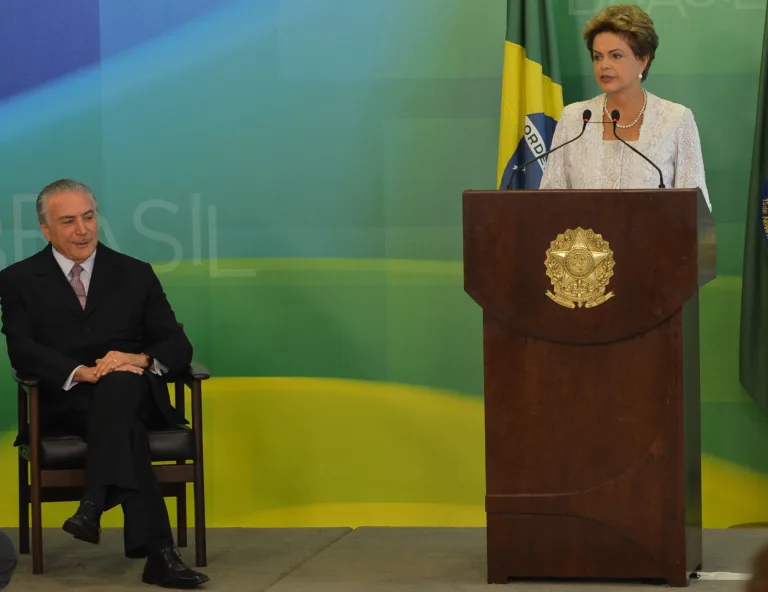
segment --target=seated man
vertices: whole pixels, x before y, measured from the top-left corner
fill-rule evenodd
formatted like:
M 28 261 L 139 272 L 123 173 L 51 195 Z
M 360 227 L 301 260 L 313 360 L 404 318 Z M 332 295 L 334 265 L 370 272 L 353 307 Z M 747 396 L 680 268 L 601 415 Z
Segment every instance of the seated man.
M 97 203 L 89 187 L 72 180 L 59 180 L 43 188 L 36 201 L 39 222 L 49 245 L 40 252 L 0 271 L 0 304 L 2 308 L 2 328 L 12 366 L 19 372 L 40 376 L 40 430 L 55 425 L 82 436 L 88 441 L 85 492 L 77 511 L 62 528 L 77 539 L 93 543 L 100 541 L 100 514 L 119 504 L 123 508 L 125 555 L 146 558 L 142 581 L 166 587 L 193 588 L 210 579 L 184 565 L 174 544 L 167 508 L 151 465 L 147 428 L 186 421 L 170 404 L 166 383 L 160 374 L 177 375 L 185 371 L 192 359 L 192 346 L 184 334 L 150 265 L 115 251 L 98 242 Z

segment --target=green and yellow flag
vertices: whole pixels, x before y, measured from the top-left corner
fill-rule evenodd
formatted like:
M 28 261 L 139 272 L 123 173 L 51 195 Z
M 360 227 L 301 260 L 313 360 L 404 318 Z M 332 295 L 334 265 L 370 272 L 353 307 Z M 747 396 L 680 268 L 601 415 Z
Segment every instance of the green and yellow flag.
M 502 100 L 497 179 L 499 188 L 506 188 L 514 167 L 519 166 L 549 149 L 556 124 L 563 110 L 563 97 L 557 50 L 553 0 L 507 0 L 507 22 L 503 69 Z M 516 174 L 513 188 L 535 189 L 539 186 L 547 159 L 543 159 Z
M 742 291 L 740 341 L 740 378 L 742 385 L 762 410 L 768 413 L 768 87 L 768 17 L 767 13 L 763 47 L 763 57 L 759 83 L 758 105 L 751 177 L 749 188 Z

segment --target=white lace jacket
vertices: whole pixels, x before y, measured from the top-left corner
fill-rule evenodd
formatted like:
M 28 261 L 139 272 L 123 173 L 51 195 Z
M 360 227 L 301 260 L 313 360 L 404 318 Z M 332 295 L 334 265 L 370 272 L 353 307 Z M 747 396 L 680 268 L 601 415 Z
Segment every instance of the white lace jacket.
M 540 187 L 542 189 L 626 189 L 659 188 L 659 172 L 638 155 L 617 140 L 603 140 L 603 126 L 591 122 L 580 139 L 555 152 L 548 157 Z M 663 174 L 665 187 L 701 189 L 710 211 L 712 207 L 707 190 L 699 134 L 692 112 L 682 105 L 665 100 L 648 92 L 648 101 L 638 140 L 629 143 L 644 154 L 660 168 Z M 578 135 L 582 126 L 582 114 L 585 109 L 592 109 L 592 122 L 608 120 L 603 110 L 604 94 L 589 100 L 571 104 L 564 108 L 553 137 L 552 146 L 556 146 Z

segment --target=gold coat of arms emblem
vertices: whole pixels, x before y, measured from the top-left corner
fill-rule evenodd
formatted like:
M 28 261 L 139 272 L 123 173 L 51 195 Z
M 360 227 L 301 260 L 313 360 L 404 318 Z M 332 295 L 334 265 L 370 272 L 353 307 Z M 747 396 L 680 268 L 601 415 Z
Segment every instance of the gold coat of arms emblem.
M 556 303 L 567 308 L 590 308 L 600 305 L 615 295 L 611 292 L 605 293 L 615 265 L 609 243 L 591 229 L 585 230 L 579 227 L 574 230 L 569 229 L 552 241 L 546 253 L 545 263 L 547 275 L 551 280 L 555 292 L 547 291 L 546 295 Z

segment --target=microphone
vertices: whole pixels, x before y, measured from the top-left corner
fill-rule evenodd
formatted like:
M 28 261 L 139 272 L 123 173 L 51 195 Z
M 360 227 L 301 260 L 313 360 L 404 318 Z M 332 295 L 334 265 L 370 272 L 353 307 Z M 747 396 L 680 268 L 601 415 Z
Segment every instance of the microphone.
M 587 109 L 583 113 L 582 117 L 583 119 L 583 126 L 581 132 L 574 138 L 556 147 L 549 150 L 518 167 L 514 168 L 506 187 L 507 191 L 511 189 L 513 181 L 518 170 L 524 169 L 529 165 L 547 156 L 557 150 L 579 139 L 583 134 L 592 116 L 591 110 Z
M 662 172 L 659 167 L 648 158 L 628 143 L 619 137 L 616 131 L 618 122 L 620 118 L 620 112 L 616 109 L 611 112 L 611 117 L 613 125 L 613 132 L 615 137 L 625 145 L 644 159 L 654 167 L 658 171 L 660 180 L 659 188 L 665 188 Z

